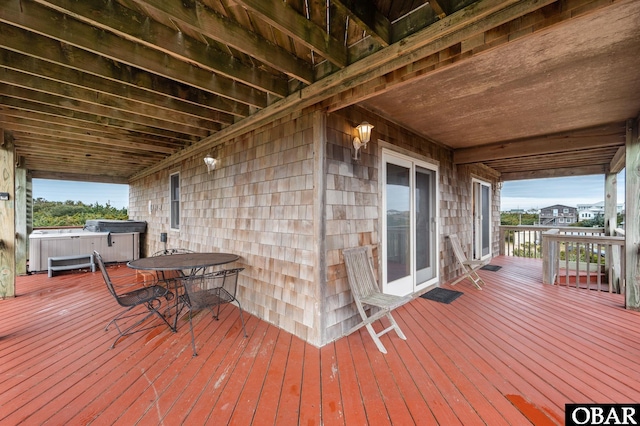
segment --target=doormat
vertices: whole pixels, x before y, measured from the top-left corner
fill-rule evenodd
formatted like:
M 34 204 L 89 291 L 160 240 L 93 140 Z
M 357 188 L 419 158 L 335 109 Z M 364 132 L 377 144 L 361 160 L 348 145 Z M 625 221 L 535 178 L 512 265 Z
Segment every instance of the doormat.
M 501 268 L 501 266 L 496 265 L 492 265 L 488 264 L 481 267 L 480 269 L 484 270 L 495 271 L 493 272 L 500 270 Z
M 426 299 L 448 304 L 452 302 L 459 297 L 465 293 L 438 287 L 437 287 L 419 296 Z

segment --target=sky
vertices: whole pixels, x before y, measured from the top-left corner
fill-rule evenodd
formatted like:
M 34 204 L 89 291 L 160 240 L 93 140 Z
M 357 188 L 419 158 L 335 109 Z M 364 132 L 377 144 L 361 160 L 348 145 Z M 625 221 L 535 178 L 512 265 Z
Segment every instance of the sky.
M 48 201 L 81 201 L 86 204 L 93 204 L 97 203 L 103 205 L 109 204 L 119 209 L 124 208 L 128 209 L 129 197 L 129 189 L 128 185 L 66 181 L 43 179 L 33 179 L 33 199 L 42 198 Z
M 579 204 L 588 204 L 604 201 L 604 175 L 593 175 L 588 176 L 510 181 L 505 182 L 501 191 L 501 211 L 507 211 L 513 209 L 537 209 L 557 204 L 575 207 Z M 87 204 L 98 203 L 105 206 L 108 202 L 111 206 L 118 208 L 128 208 L 128 185 L 94 183 L 40 179 L 33 179 L 33 197 L 45 199 L 49 201 L 81 201 Z M 625 176 L 624 171 L 618 175 L 618 193 L 617 198 L 618 204 L 624 203 L 624 188 Z
M 501 211 L 507 211 L 513 209 L 522 209 L 527 210 L 533 208 L 537 209 L 557 204 L 575 207 L 579 204 L 589 204 L 604 201 L 604 191 L 605 175 L 591 175 L 590 176 L 538 179 L 504 182 L 501 192 Z M 618 175 L 617 184 L 617 204 L 623 204 L 625 200 L 625 175 L 624 170 Z

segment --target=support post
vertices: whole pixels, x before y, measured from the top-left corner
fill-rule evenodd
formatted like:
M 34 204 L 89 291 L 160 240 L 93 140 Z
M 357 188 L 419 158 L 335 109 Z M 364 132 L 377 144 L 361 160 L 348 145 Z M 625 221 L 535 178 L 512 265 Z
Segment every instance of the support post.
M 14 146 L 12 137 L 0 128 L 0 193 L 3 195 L 0 198 L 0 298 L 15 297 L 15 201 L 15 161 Z
M 625 246 L 626 268 L 626 309 L 640 311 L 640 158 L 639 119 L 628 119 L 627 124 L 626 154 L 625 219 Z
M 15 224 L 16 264 L 16 275 L 25 275 L 27 272 L 27 257 L 28 250 L 27 245 L 28 241 L 27 222 L 27 172 L 21 163 L 15 170 Z
M 615 236 L 615 230 L 617 226 L 617 173 L 610 172 L 605 175 L 605 189 L 604 212 L 604 227 L 606 236 Z M 620 293 L 619 282 L 619 271 L 615 266 L 620 264 L 619 254 L 613 245 L 606 251 L 605 266 L 605 273 L 609 280 L 609 287 L 613 292 Z

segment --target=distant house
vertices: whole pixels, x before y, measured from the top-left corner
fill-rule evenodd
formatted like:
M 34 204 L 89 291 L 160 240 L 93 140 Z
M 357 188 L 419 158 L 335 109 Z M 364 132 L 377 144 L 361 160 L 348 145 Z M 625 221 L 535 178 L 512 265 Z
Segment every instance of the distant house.
M 540 224 L 544 226 L 567 226 L 578 221 L 578 212 L 577 208 L 563 205 L 554 205 L 540 209 Z
M 604 208 L 605 204 L 604 201 L 592 204 L 577 204 L 578 218 L 579 221 L 591 220 L 604 215 Z M 619 214 L 623 212 L 624 208 L 624 204 L 617 204 L 617 213 Z

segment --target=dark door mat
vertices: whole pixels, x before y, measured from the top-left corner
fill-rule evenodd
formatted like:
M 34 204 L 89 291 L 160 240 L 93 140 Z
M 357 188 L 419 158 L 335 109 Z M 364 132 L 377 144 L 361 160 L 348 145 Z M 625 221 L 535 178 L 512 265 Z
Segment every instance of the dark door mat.
M 465 293 L 438 287 L 437 287 L 419 296 L 426 299 L 448 304 L 452 302 L 459 297 Z
M 493 272 L 500 270 L 501 268 L 501 266 L 493 265 L 488 264 L 481 267 L 480 269 L 484 270 L 495 271 Z

